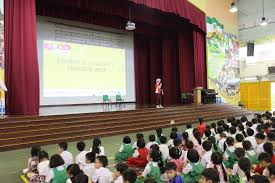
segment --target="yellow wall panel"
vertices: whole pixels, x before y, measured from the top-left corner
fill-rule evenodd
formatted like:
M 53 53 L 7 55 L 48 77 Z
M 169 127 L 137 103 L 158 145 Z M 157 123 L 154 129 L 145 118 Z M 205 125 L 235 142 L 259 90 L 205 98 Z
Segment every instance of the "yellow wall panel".
M 268 80 L 267 82 L 249 82 L 241 83 L 240 87 L 240 91 L 241 101 L 245 104 L 246 108 L 250 109 L 251 110 L 267 111 L 271 110 L 271 84 Z

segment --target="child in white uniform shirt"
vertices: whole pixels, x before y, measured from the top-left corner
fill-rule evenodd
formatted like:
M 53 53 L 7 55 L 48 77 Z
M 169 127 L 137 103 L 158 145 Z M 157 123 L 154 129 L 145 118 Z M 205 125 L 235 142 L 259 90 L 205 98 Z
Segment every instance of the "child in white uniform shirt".
M 136 140 L 133 144 L 132 146 L 133 150 L 136 150 L 138 148 L 137 145 L 137 141 L 140 139 L 144 139 L 144 135 L 141 133 L 137 133 L 136 136 Z
M 224 144 L 226 140 L 226 134 L 225 133 L 221 133 L 220 136 L 220 138 L 218 142 L 218 147 L 220 151 L 223 151 L 224 149 Z
M 265 135 L 262 133 L 257 133 L 255 136 L 257 144 L 258 144 L 256 151 L 258 154 L 265 152 L 264 151 L 263 147 L 265 140 Z
M 247 128 L 247 135 L 248 135 L 245 139 L 245 140 L 250 141 L 252 146 L 254 150 L 256 150 L 258 145 L 257 144 L 256 140 L 254 136 L 254 130 L 251 128 Z
M 207 140 L 203 142 L 202 146 L 205 152 L 202 156 L 201 159 L 201 163 L 204 168 L 208 165 L 207 164 L 211 162 L 212 148 L 212 143 L 208 140 Z
M 95 138 L 93 141 L 93 145 L 91 149 L 90 148 L 90 152 L 94 152 L 96 155 L 97 156 L 104 156 L 105 154 L 105 150 L 103 146 L 101 144 L 101 140 L 99 138 Z
M 177 137 L 177 133 L 174 131 L 172 131 L 170 135 L 170 138 L 167 143 L 168 148 L 174 147 L 174 141 Z
M 86 154 L 85 159 L 85 164 L 86 164 L 83 169 L 84 174 L 85 174 L 90 178 L 88 179 L 92 180 L 92 178 L 94 175 L 96 170 L 95 165 L 95 153 L 91 152 L 90 152 Z
M 165 162 L 169 157 L 169 149 L 167 143 L 166 145 L 167 139 L 165 136 L 161 136 L 160 138 L 160 142 L 159 149 L 162 154 L 162 155 L 164 159 Z
M 77 143 L 77 148 L 79 152 L 78 156 L 77 154 L 75 161 L 77 165 L 78 164 L 81 170 L 83 170 L 84 166 L 86 166 L 86 155 L 88 152 L 89 151 L 85 151 L 86 144 L 82 141 Z
M 47 183 L 51 182 L 50 181 L 53 177 L 53 173 L 50 168 L 49 165 L 49 157 L 47 152 L 42 150 L 39 154 L 39 163 L 37 168 L 38 170 L 39 175 L 44 176 L 45 176 L 45 182 Z
M 119 163 L 115 166 L 114 177 L 114 183 L 123 183 L 123 176 L 122 176 L 124 172 L 128 169 L 128 165 L 125 163 Z
M 236 140 L 235 138 L 236 142 L 234 146 L 236 147 L 234 148 L 243 148 L 242 144 L 244 137 L 242 134 L 236 134 Z
M 150 134 L 149 137 L 149 141 L 146 145 L 146 147 L 149 151 L 151 146 L 151 145 L 156 144 L 158 143 L 155 141 L 156 139 L 154 134 Z
M 60 155 L 63 159 L 65 163 L 64 166 L 65 164 L 65 168 L 66 167 L 71 164 L 73 164 L 73 158 L 72 154 L 68 151 L 67 152 L 68 144 L 65 142 L 61 142 L 60 144 L 59 142 L 60 154 Z
M 95 161 L 95 165 L 96 169 L 95 173 L 92 178 L 92 182 L 95 183 L 111 183 L 113 179 L 113 178 L 112 174 L 108 168 L 106 168 L 108 164 L 108 160 L 106 156 L 97 156 L 96 160 Z

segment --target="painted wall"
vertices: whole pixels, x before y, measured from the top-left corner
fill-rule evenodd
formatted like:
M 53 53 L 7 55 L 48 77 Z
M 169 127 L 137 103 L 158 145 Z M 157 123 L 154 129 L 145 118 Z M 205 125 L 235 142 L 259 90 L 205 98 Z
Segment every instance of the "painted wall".
M 233 14 L 229 12 L 229 8 L 232 1 L 230 0 L 188 0 L 192 3 L 198 7 L 207 14 L 207 67 L 208 83 L 208 87 L 216 90 L 224 102 L 233 104 L 237 104 L 239 100 L 240 96 L 240 68 L 238 50 L 239 46 L 238 37 L 238 32 L 237 13 Z

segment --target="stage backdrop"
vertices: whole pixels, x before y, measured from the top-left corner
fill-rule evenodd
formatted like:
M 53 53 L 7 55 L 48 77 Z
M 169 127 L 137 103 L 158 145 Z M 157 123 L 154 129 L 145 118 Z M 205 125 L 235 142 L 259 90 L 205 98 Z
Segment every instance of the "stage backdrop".
M 217 0 L 205 1 L 207 0 L 188 0 L 205 12 L 207 16 L 206 20 L 207 26 L 207 78 L 208 88 L 215 89 L 219 94 L 223 101 L 229 103 L 233 104 L 237 104 L 239 100 L 240 96 L 240 69 L 238 47 L 239 47 L 238 38 L 238 34 L 237 13 L 233 14 L 228 11 L 229 6 L 232 1 L 228 0 L 223 1 Z

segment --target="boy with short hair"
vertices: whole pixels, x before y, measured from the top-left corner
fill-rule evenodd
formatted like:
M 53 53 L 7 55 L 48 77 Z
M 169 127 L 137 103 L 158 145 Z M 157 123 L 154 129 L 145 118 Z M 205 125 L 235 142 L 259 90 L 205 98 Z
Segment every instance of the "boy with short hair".
M 65 163 L 64 165 L 67 167 L 68 166 L 71 164 L 73 164 L 73 157 L 71 153 L 72 152 L 67 151 L 68 147 L 68 144 L 66 142 L 62 142 L 58 144 L 60 149 L 60 155 L 63 159 Z
M 177 165 L 175 163 L 171 162 L 167 162 L 165 165 L 165 172 L 169 180 L 169 183 L 183 183 L 183 181 L 182 177 L 177 174 Z
M 88 152 L 89 151 L 85 151 L 86 144 L 82 141 L 81 141 L 77 143 L 77 148 L 79 152 L 79 153 L 76 157 L 75 159 L 76 165 L 77 163 L 82 171 L 85 165 L 86 167 L 86 155 Z
M 85 164 L 86 164 L 83 169 L 84 174 L 85 174 L 90 178 L 88 179 L 92 179 L 92 178 L 94 175 L 96 170 L 95 165 L 94 161 L 95 163 L 96 154 L 94 152 L 90 152 L 86 153 L 85 157 L 86 161 L 85 159 Z
M 108 160 L 106 156 L 97 156 L 95 162 L 95 166 L 96 170 L 95 173 L 92 178 L 92 182 L 95 183 L 111 183 L 113 179 L 112 174 L 108 168 L 106 168 L 108 164 Z
M 169 149 L 167 143 L 166 145 L 167 139 L 165 136 L 161 136 L 160 138 L 160 142 L 159 149 L 162 154 L 163 157 L 165 161 L 169 158 Z
M 157 144 L 155 135 L 154 134 L 150 134 L 149 137 L 149 141 L 146 145 L 146 147 L 149 151 L 151 146 L 151 145 L 156 144 Z
M 265 135 L 262 133 L 257 133 L 255 136 L 256 141 L 258 145 L 256 151 L 258 154 L 265 152 L 263 147 L 265 140 Z
M 205 152 L 201 158 L 201 163 L 204 168 L 208 165 L 207 164 L 211 162 L 212 148 L 212 143 L 208 140 L 207 140 L 203 142 L 202 145 L 203 148 Z
M 119 163 L 115 166 L 114 177 L 114 183 L 123 183 L 123 176 L 122 176 L 124 172 L 128 169 L 128 165 L 125 163 Z

